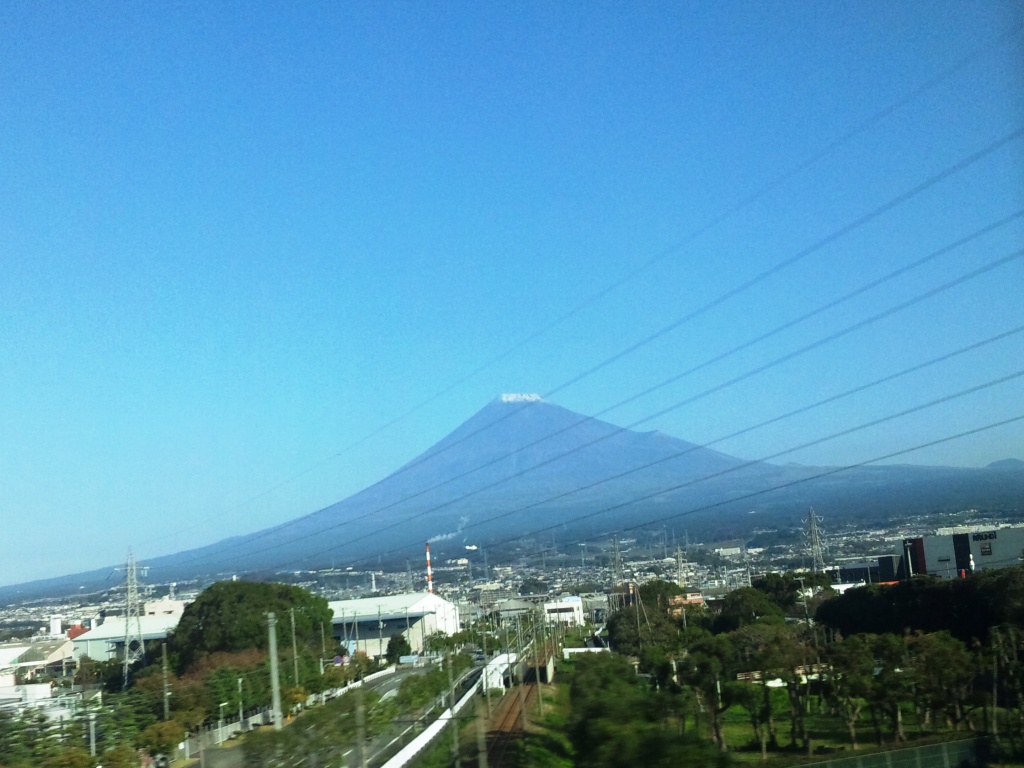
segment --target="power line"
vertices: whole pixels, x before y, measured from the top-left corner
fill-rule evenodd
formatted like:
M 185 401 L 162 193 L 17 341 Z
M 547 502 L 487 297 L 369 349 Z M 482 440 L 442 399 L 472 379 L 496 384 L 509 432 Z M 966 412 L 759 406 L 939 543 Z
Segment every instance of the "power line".
M 245 504 L 261 499 L 341 457 L 414 414 L 549 332 L 591 305 L 595 304 L 721 224 L 827 157 L 857 137 L 952 77 L 977 59 L 1000 46 L 1020 32 L 1023 27 L 1017 24 L 992 37 L 899 98 L 856 124 L 786 171 L 774 177 L 724 210 L 604 288 L 593 294 L 547 323 L 430 396 L 322 460 L 315 463 L 241 502 Z M 198 524 L 185 531 L 202 526 Z
M 687 323 L 699 317 L 780 272 L 908 201 L 920 193 L 958 173 L 1024 135 L 1024 126 L 1014 130 L 873 209 L 799 251 L 674 321 L 546 392 L 543 398 L 549 398 Z M 491 429 L 523 410 L 534 406 L 535 402 L 527 402 L 518 408 L 509 410 L 505 415 L 463 436 L 436 452 L 408 463 L 394 473 L 368 487 L 372 488 L 380 483 L 436 458 L 480 433 Z
M 904 456 L 911 453 L 967 437 L 1024 420 L 1024 413 L 1012 417 L 915 445 L 911 447 L 892 452 L 851 464 L 827 469 L 819 473 L 785 482 L 728 499 L 645 521 L 631 526 L 626 526 L 594 536 L 577 538 L 567 543 L 574 544 L 606 538 L 613 532 L 618 534 L 664 523 L 671 520 L 713 510 L 721 507 L 852 470 L 880 462 Z M 581 516 L 558 524 L 529 532 L 515 539 L 525 538 L 538 535 L 570 523 L 577 522 L 585 516 Z M 606 509 L 601 512 L 612 511 L 636 502 L 636 499 Z
M 1020 127 L 963 158 L 957 162 L 859 217 L 830 234 L 743 283 L 666 326 L 659 331 L 630 346 L 581 374 L 577 375 L 546 393 L 545 397 L 549 397 L 588 376 L 615 361 L 718 306 L 733 297 L 849 233 L 891 210 L 925 190 L 946 179 L 1024 135 L 1024 127 Z M 390 480 L 411 469 L 432 460 L 484 431 L 491 429 L 527 408 L 534 406 L 534 402 L 528 402 L 517 408 L 512 408 L 502 416 L 448 444 L 440 450 L 410 462 L 395 472 L 363 489 L 364 492 L 372 489 L 384 482 Z M 982 235 L 1017 218 L 1021 212 L 1016 212 L 948 246 L 908 266 L 905 271 L 916 267 L 974 238 Z M 248 535 L 246 543 L 280 532 L 281 525 Z M 897 271 L 840 300 L 844 301 L 853 296 L 902 273 Z M 317 514 L 323 510 L 315 510 L 283 524 L 294 525 Z M 370 512 L 345 522 L 349 524 L 368 517 L 393 505 Z M 187 562 L 205 559 L 216 555 L 200 555 Z M 687 374 L 681 374 L 660 387 Z M 648 418 L 664 415 L 665 410 Z M 819 310 L 824 311 L 834 305 L 827 305 Z M 801 322 L 806 317 L 793 322 Z M 403 503 L 404 499 L 394 504 Z M 418 496 L 427 491 L 421 491 Z
M 747 371 L 724 382 L 673 404 L 624 427 L 620 427 L 594 440 L 552 457 L 499 480 L 489 483 L 461 496 L 376 529 L 372 532 L 348 540 L 346 544 L 354 543 L 406 524 L 413 520 L 465 500 L 480 493 L 536 470 L 554 463 L 652 419 L 694 402 L 781 364 L 921 302 L 951 288 L 1023 256 L 1024 249 L 1020 249 L 896 305 Z M 309 538 L 321 535 L 327 531 L 346 526 L 358 520 L 367 518 L 381 509 L 319 529 L 313 533 L 293 538 L 275 545 L 240 556 L 245 557 L 279 548 Z M 323 551 L 328 552 L 339 548 L 332 547 Z
M 1024 368 L 1013 373 L 870 421 L 752 460 L 694 479 L 633 498 L 529 533 L 514 539 L 518 540 L 562 527 L 567 524 L 589 519 L 642 501 L 646 501 L 704 482 L 768 462 L 774 459 L 889 422 L 1016 379 L 1024 377 Z M 522 511 L 517 508 L 464 527 L 467 529 L 495 521 Z M 379 529 L 368 535 L 374 535 L 409 522 L 405 520 Z M 335 545 L 302 558 L 319 556 L 340 548 Z M 398 547 L 375 554 L 377 556 L 391 553 L 406 548 Z M 299 560 L 294 559 L 272 566 L 274 570 Z M 364 536 L 348 540 L 345 545 L 361 540 Z M 352 563 L 363 562 L 370 558 L 357 558 Z M 656 520 L 661 522 L 672 517 Z M 651 525 L 649 520 L 644 526 Z
M 578 522 L 643 501 L 647 501 L 670 492 L 678 491 L 691 486 L 766 463 L 774 459 L 861 431 L 984 390 L 1024 376 L 1024 369 L 1016 372 L 907 409 L 846 429 L 765 456 L 657 491 L 538 530 L 517 539 L 556 529 L 570 522 Z M 467 529 L 495 521 L 542 504 L 550 503 L 553 499 L 549 499 L 542 502 L 519 509 L 505 512 L 482 521 L 465 526 Z M 663 462 L 655 461 L 622 474 L 622 476 L 646 469 Z M 389 550 L 381 554 L 388 554 L 394 550 Z M 355 564 L 364 560 L 356 559 Z
M 1013 213 L 889 273 L 776 327 L 724 352 L 714 356 L 638 393 L 630 396 L 530 443 L 494 458 L 471 469 L 434 484 L 354 519 L 358 520 L 399 505 L 442 487 L 509 458 L 518 453 L 578 427 L 668 386 L 800 324 L 927 263 L 1024 216 L 1024 208 Z M 630 429 L 665 413 L 660 412 L 620 428 L 619 432 Z
M 879 385 L 918 371 L 1017 333 L 1024 331 L 1024 325 L 1017 328 L 903 370 L 788 412 L 699 445 L 694 445 L 687 449 L 574 489 L 486 520 L 468 524 L 466 530 L 497 519 L 553 502 L 565 497 L 636 473 L 715 445 L 735 437 L 800 414 Z M 788 451 L 750 462 L 752 466 L 793 451 Z M 795 450 L 811 446 L 804 445 Z

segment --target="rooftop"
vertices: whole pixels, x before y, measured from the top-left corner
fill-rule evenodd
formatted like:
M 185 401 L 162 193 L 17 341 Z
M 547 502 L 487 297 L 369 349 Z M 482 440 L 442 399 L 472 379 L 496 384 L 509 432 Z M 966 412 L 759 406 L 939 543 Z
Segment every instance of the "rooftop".
M 335 620 L 376 619 L 379 615 L 381 619 L 409 616 L 420 616 L 436 612 L 446 606 L 452 606 L 449 602 L 434 594 L 423 592 L 392 595 L 328 602 L 333 612 Z

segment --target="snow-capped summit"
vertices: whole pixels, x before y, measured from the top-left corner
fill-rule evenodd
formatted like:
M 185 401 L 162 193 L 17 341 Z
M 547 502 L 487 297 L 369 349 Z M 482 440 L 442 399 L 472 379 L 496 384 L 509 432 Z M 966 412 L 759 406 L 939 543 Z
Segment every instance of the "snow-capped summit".
M 500 402 L 508 403 L 521 402 L 543 402 L 543 398 L 539 394 L 519 393 L 502 393 L 499 398 Z

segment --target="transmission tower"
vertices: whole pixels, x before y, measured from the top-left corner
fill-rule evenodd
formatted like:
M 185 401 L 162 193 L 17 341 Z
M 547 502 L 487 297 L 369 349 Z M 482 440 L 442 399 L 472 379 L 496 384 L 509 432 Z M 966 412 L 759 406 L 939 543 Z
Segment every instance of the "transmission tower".
M 813 508 L 809 508 L 806 523 L 805 535 L 808 545 L 812 572 L 820 573 L 825 571 L 824 556 L 826 545 L 824 539 L 824 533 L 821 527 L 822 518 L 817 515 Z
M 130 669 L 134 663 L 144 658 L 145 650 L 141 626 L 141 603 L 139 595 L 137 568 L 133 554 L 129 549 L 127 562 L 125 567 L 126 573 L 125 635 L 124 640 L 123 687 L 127 690 Z
M 614 571 L 613 576 L 615 586 L 619 586 L 624 583 L 624 576 L 623 567 L 619 545 L 618 535 L 616 533 L 613 540 L 614 544 L 614 556 L 613 567 Z

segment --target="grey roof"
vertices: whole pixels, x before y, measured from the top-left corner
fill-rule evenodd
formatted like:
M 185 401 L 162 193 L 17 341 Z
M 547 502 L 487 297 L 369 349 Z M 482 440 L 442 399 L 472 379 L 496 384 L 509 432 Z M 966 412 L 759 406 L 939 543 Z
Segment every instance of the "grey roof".
M 76 637 L 74 642 L 79 642 L 105 640 L 115 641 L 125 639 L 126 619 L 122 617 L 108 617 L 103 623 Z M 181 615 L 158 614 L 139 616 L 142 639 L 158 638 L 165 637 L 175 629 Z
M 411 617 L 419 617 L 437 612 L 443 608 L 454 609 L 454 605 L 432 593 L 418 592 L 338 601 L 330 601 L 329 606 L 333 612 L 334 622 L 371 620 L 403 618 L 407 615 Z

